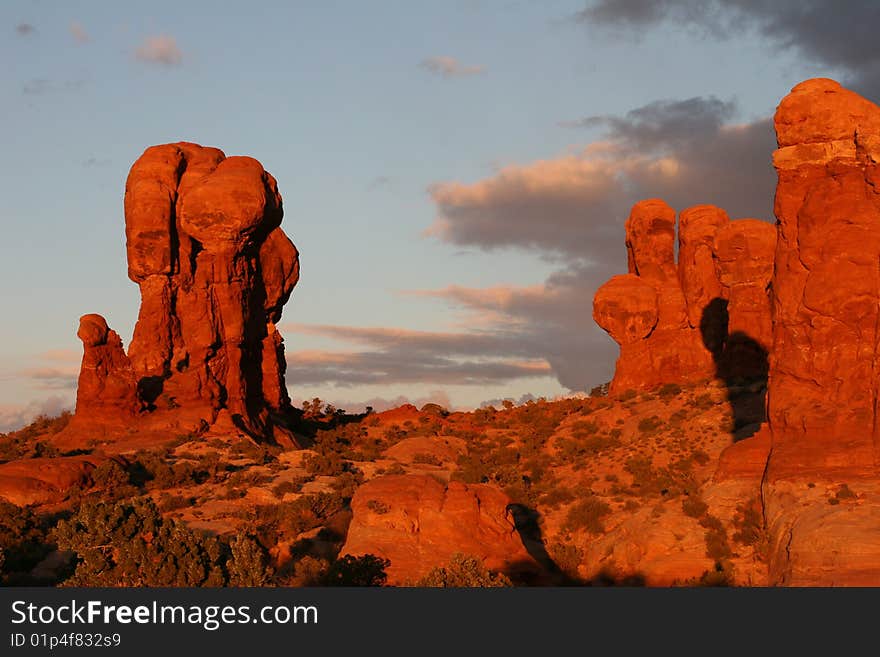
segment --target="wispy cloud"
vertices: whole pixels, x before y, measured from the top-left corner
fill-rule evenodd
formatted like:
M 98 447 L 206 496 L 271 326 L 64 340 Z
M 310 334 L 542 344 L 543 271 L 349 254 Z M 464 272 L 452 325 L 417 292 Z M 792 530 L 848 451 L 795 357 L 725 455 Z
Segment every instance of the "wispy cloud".
M 36 28 L 32 24 L 26 23 L 20 23 L 16 25 L 15 30 L 18 35 L 23 37 L 32 35 L 36 32 Z
M 77 92 L 86 85 L 86 80 L 81 79 L 77 80 L 54 81 L 44 78 L 37 78 L 26 81 L 22 86 L 22 93 L 29 96 L 38 96 L 51 94 Z
M 72 364 L 68 366 L 58 367 L 40 367 L 23 369 L 17 372 L 17 377 L 30 381 L 34 388 L 45 390 L 71 390 L 76 389 L 79 372 L 79 365 Z
M 90 37 L 84 27 L 79 23 L 74 21 L 69 25 L 69 31 L 76 43 L 83 44 L 90 41 Z
M 485 67 L 477 65 L 466 65 L 460 62 L 454 57 L 444 55 L 428 57 L 421 62 L 421 67 L 433 74 L 446 78 L 463 77 L 481 74 L 485 72 Z
M 532 355 L 534 350 L 519 342 L 519 336 L 512 332 L 505 336 L 496 331 L 490 333 L 470 332 L 452 333 L 417 331 L 380 327 L 355 327 L 324 325 L 284 324 L 279 328 L 284 332 L 317 335 L 359 345 L 366 348 L 358 351 L 303 350 L 290 353 L 287 358 L 289 380 L 301 385 L 333 385 L 341 387 L 378 384 L 492 385 L 525 378 L 547 377 L 553 374 L 549 365 L 544 359 Z
M 145 40 L 137 49 L 135 55 L 138 60 L 153 64 L 169 67 L 179 66 L 183 60 L 183 54 L 173 37 L 166 35 L 149 36 Z

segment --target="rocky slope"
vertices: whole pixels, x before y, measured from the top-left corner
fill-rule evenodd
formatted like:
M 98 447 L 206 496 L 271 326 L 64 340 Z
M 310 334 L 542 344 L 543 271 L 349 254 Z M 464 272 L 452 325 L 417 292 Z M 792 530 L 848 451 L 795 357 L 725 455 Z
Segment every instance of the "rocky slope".
M 730 219 L 722 209 L 700 204 L 677 213 L 659 198 L 637 203 L 626 223 L 627 274 L 613 277 L 595 293 L 594 318 L 621 347 L 610 394 L 450 413 L 434 405 L 354 416 L 310 404 L 294 413 L 285 394 L 283 348 L 274 326 L 298 276 L 297 252 L 280 230 L 281 203 L 274 180 L 254 161 L 183 143 L 150 148 L 132 168 L 125 197 L 130 276 L 142 289 L 141 315 L 129 351 L 100 315 L 85 315 L 77 332 L 85 347 L 75 416 L 69 423 L 45 421 L 0 439 L 0 538 L 9 583 L 89 582 L 94 572 L 117 573 L 121 581 L 190 582 L 209 554 L 213 584 L 415 583 L 475 562 L 517 584 L 780 585 L 880 585 L 880 439 L 877 428 L 880 297 L 880 108 L 830 80 L 810 80 L 795 87 L 776 110 L 777 226 L 752 219 Z M 125 532 L 137 517 L 157 526 L 163 518 L 183 522 L 167 535 L 185 535 L 190 556 L 174 553 L 174 563 L 198 562 L 181 581 L 172 564 L 152 581 L 135 559 L 111 565 L 81 561 L 72 581 L 67 556 L 116 517 Z M 478 583 L 506 581 L 470 569 L 446 580 Z M 381 578 L 375 569 L 390 561 Z

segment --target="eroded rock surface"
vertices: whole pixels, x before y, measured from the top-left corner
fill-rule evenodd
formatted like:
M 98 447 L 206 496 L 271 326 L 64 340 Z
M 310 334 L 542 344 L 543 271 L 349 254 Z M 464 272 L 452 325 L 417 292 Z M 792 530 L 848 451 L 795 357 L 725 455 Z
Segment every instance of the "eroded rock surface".
M 442 483 L 430 475 L 390 475 L 374 479 L 359 487 L 351 502 L 353 517 L 342 553 L 356 555 L 371 554 L 389 559 L 391 563 L 387 571 L 389 584 L 415 583 L 434 567 L 447 565 L 456 552 L 480 558 L 490 570 L 513 574 L 538 570 L 537 564 L 526 550 L 514 525 L 512 513 L 508 508 L 510 500 L 499 488 L 486 484 Z
M 294 442 L 287 428 L 290 403 L 284 379 L 285 365 L 283 341 L 276 326 L 299 275 L 298 252 L 281 228 L 282 202 L 275 179 L 252 157 L 226 157 L 220 150 L 183 142 L 149 147 L 130 169 L 125 192 L 126 241 L 129 277 L 139 286 L 142 306 L 127 355 L 119 338 L 99 315 L 85 315 L 80 330 L 85 352 L 73 432 L 100 413 L 105 417 L 138 414 L 132 427 L 167 425 L 181 431 L 201 430 L 217 423 L 256 438 Z

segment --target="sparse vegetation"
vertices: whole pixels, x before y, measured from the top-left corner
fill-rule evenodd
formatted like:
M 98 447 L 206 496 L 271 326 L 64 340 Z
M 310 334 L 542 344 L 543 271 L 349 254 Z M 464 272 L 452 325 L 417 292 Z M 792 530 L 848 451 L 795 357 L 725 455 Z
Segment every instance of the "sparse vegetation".
M 465 588 L 492 588 L 512 586 L 511 580 L 501 573 L 494 574 L 488 571 L 482 561 L 473 556 L 456 553 L 451 558 L 448 565 L 434 568 L 415 585 L 420 587 Z

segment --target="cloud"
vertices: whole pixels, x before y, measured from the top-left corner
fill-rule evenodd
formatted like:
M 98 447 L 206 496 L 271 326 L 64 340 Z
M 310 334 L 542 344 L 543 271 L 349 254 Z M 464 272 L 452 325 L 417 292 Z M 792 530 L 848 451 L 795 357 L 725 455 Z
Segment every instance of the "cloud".
M 69 29 L 71 35 L 78 44 L 83 44 L 90 41 L 90 37 L 84 28 L 80 23 L 74 21 L 70 24 Z
M 577 125 L 605 128 L 604 138 L 577 151 L 546 160 L 505 166 L 488 178 L 471 183 L 443 182 L 430 186 L 428 191 L 437 208 L 436 219 L 425 233 L 457 246 L 475 246 L 487 251 L 513 247 L 598 266 L 612 266 L 619 263 L 623 247 L 623 223 L 633 203 L 643 198 L 662 197 L 679 209 L 700 203 L 715 203 L 735 216 L 771 217 L 775 181 L 770 158 L 776 142 L 769 118 L 745 124 L 729 123 L 736 110 L 733 102 L 699 97 L 684 100 L 663 100 L 639 107 L 622 116 L 593 116 L 578 120 Z
M 367 350 L 353 351 L 306 350 L 289 353 L 287 357 L 287 376 L 298 385 L 333 385 L 341 387 L 378 384 L 384 385 L 399 384 L 491 385 L 519 379 L 547 377 L 553 373 L 545 359 L 533 356 L 535 350 L 518 343 L 519 337 L 514 331 L 504 335 L 497 331 L 490 333 L 449 333 L 401 330 L 403 329 L 285 324 L 279 328 L 284 332 L 318 335 L 366 346 Z
M 626 270 L 624 223 L 632 204 L 643 198 L 662 197 L 678 210 L 705 202 L 719 205 L 735 217 L 771 218 L 775 179 L 770 159 L 776 141 L 770 119 L 735 124 L 736 103 L 711 97 L 654 101 L 620 116 L 589 116 L 567 122 L 568 126 L 602 130 L 601 139 L 555 158 L 505 166 L 485 179 L 469 183 L 447 182 L 432 185 L 428 190 L 437 208 L 436 219 L 425 233 L 457 247 L 474 247 L 484 250 L 515 249 L 555 260 L 561 268 L 539 286 L 468 288 L 453 285 L 443 289 L 415 291 L 411 294 L 441 299 L 469 314 L 467 321 L 482 327 L 487 335 L 505 336 L 493 350 L 500 357 L 515 344 L 518 356 L 546 359 L 559 383 L 571 390 L 586 390 L 611 378 L 616 351 L 613 341 L 593 323 L 591 314 L 594 291 L 612 275 Z
M 74 390 L 77 385 L 78 377 L 80 368 L 78 363 L 66 366 L 58 367 L 41 367 L 24 369 L 16 373 L 17 377 L 30 380 L 35 388 L 45 390 Z
M 183 59 L 183 54 L 177 45 L 176 41 L 173 37 L 166 35 L 155 36 L 147 37 L 141 46 L 137 49 L 135 54 L 137 59 L 146 62 L 168 67 L 172 67 L 180 65 Z
M 72 404 L 70 399 L 55 395 L 42 400 L 35 400 L 23 405 L 0 404 L 0 432 L 8 432 L 16 430 L 30 423 L 39 415 L 56 416 L 66 410 L 71 410 Z
M 762 0 L 595 0 L 577 14 L 577 19 L 595 27 L 623 30 L 635 35 L 653 26 L 663 23 L 699 30 L 714 38 L 735 38 L 747 30 L 755 30 L 774 48 L 791 51 L 814 63 L 845 70 L 848 75 L 845 82 L 859 92 L 874 98 L 880 97 L 880 43 L 876 37 L 876 27 L 880 22 L 880 4 L 873 0 L 854 0 L 844 3 L 834 0 L 776 0 L 769 2 Z
M 30 36 L 36 32 L 36 28 L 32 24 L 26 23 L 21 23 L 15 26 L 16 33 L 20 36 Z
M 423 290 L 410 293 L 443 300 L 467 313 L 467 322 L 484 326 L 484 335 L 498 335 L 498 341 L 492 350 L 501 357 L 508 352 L 531 360 L 541 359 L 547 362 L 559 383 L 570 390 L 586 390 L 608 380 L 613 372 L 614 350 L 609 338 L 592 320 L 592 298 L 597 287 L 613 273 L 612 269 L 573 265 L 551 275 L 542 285 L 525 287 L 505 286 L 489 288 L 472 288 L 452 286 L 439 290 Z
M 433 56 L 425 59 L 421 62 L 420 66 L 433 74 L 441 76 L 445 78 L 462 77 L 481 74 L 485 72 L 485 68 L 482 66 L 464 65 L 455 58 L 448 56 Z

